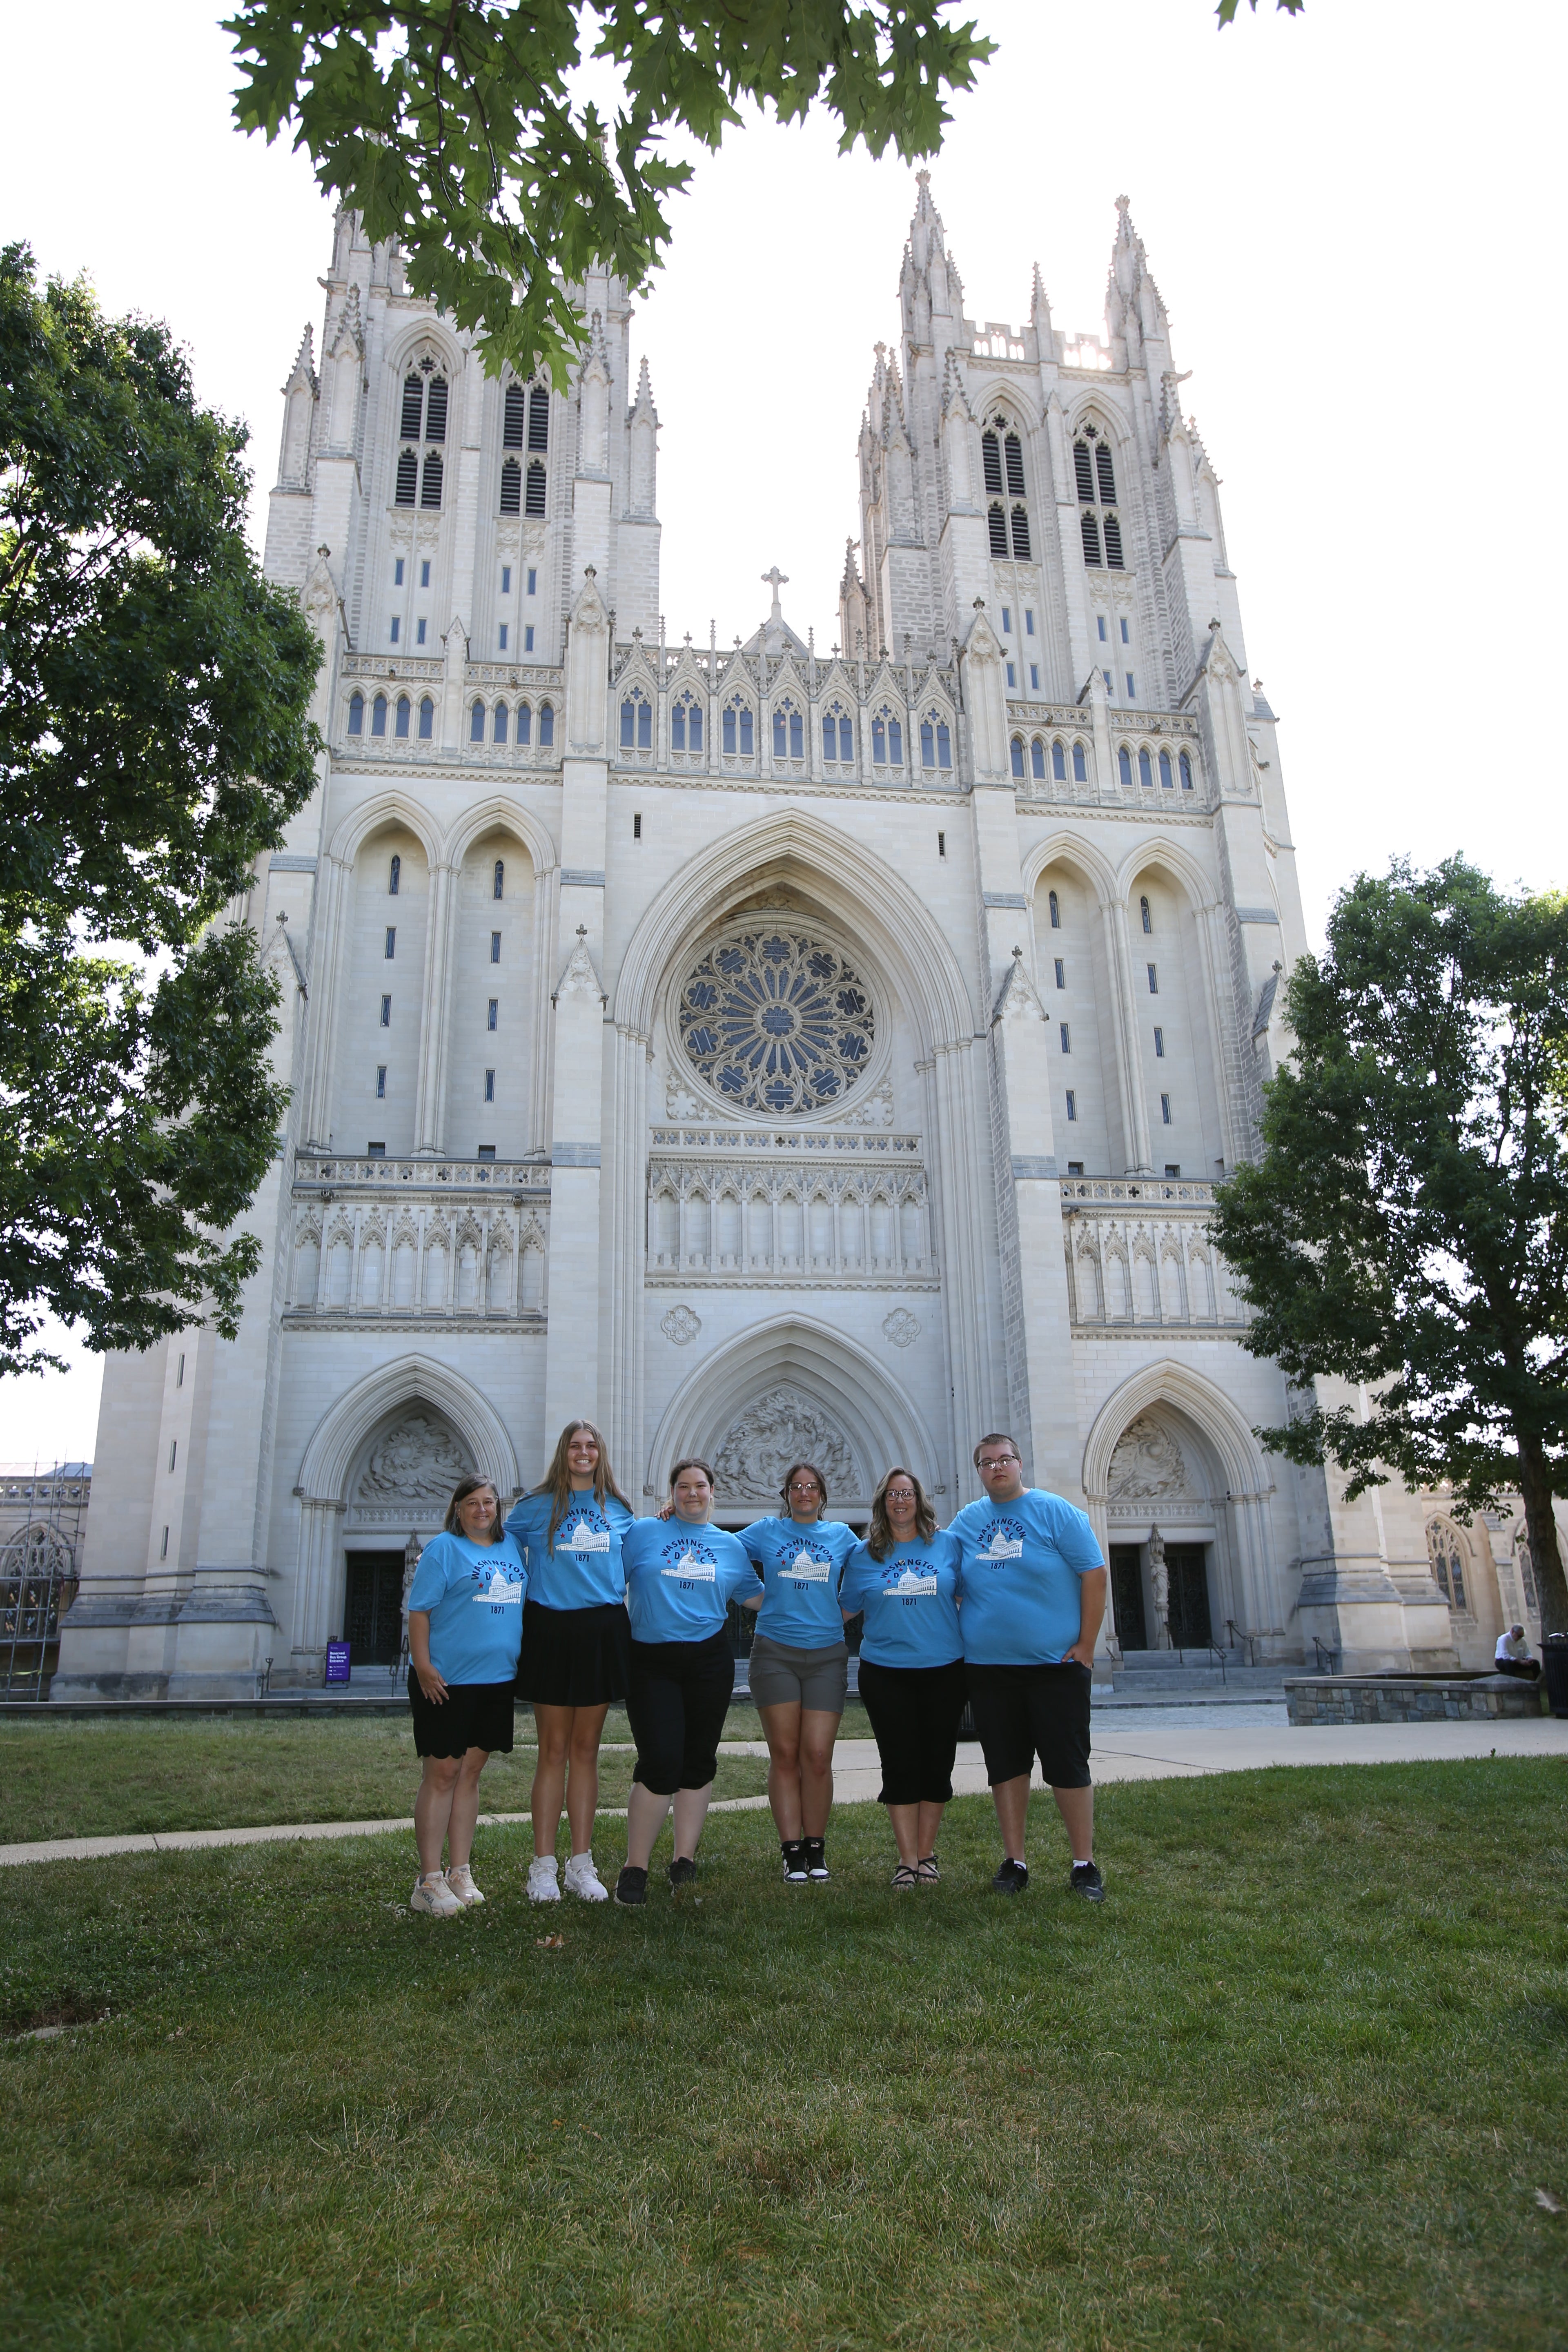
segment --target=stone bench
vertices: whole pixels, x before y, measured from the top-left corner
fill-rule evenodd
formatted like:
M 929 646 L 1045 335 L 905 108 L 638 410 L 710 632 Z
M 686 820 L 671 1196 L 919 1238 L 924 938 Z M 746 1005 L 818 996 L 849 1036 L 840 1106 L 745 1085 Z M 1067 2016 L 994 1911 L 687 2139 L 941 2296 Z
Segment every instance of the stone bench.
M 1289 1721 L 1293 1725 L 1331 1725 L 1489 1720 L 1537 1717 L 1542 1711 L 1542 1684 L 1484 1673 L 1472 1675 L 1328 1675 L 1283 1678 Z

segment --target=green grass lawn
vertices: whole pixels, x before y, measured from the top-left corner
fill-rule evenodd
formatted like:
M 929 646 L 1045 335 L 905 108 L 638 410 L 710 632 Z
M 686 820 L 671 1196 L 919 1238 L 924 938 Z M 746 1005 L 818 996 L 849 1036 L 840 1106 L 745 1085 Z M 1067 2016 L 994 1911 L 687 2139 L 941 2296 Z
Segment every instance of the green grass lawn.
M 0 1721 L 0 1783 L 5 1792 L 4 1841 L 394 1817 L 410 1813 L 421 1773 L 407 1716 L 320 1721 L 291 1716 L 270 1720 L 230 1716 L 193 1719 L 89 1717 L 75 1722 Z M 526 1811 L 536 1759 L 531 1710 L 518 1710 L 514 1752 L 492 1755 L 480 1786 L 486 1811 Z M 760 1793 L 765 1786 L 766 1763 L 742 1759 L 721 1759 L 716 1794 L 727 1798 Z M 605 1754 L 600 1768 L 600 1803 L 625 1805 L 634 1759 L 629 1752 Z M 605 1741 L 625 1743 L 630 1737 L 624 1711 L 611 1711 Z M 739 1710 L 738 1738 L 757 1738 L 756 1712 Z
M 731 1814 L 711 1823 L 695 1900 L 656 1885 L 647 1911 L 530 1910 L 520 1893 L 522 1832 L 482 1830 L 475 1856 L 488 1906 L 450 1924 L 406 1914 L 413 1857 L 398 1838 L 26 1867 L 7 1873 L 4 2000 L 10 2028 L 109 2010 L 109 2021 L 52 2041 L 5 2041 L 0 2301 L 8 2340 L 91 2352 L 133 2347 L 1071 2347 L 1074 2352 L 1268 2352 L 1273 2347 L 1522 2352 L 1563 2342 L 1568 2218 L 1536 2202 L 1541 2187 L 1568 2203 L 1567 1843 L 1560 1764 L 1502 1761 L 1292 1769 L 1103 1790 L 1100 1838 L 1110 1899 L 1096 1910 L 1066 1896 L 1055 1816 L 1038 1810 L 1036 1885 L 1016 1901 L 989 1895 L 994 1829 L 984 1799 L 952 1808 L 940 1888 L 895 1897 L 886 1827 L 874 1807 L 848 1808 L 833 1825 L 828 1887 L 783 1887 L 765 1817 Z

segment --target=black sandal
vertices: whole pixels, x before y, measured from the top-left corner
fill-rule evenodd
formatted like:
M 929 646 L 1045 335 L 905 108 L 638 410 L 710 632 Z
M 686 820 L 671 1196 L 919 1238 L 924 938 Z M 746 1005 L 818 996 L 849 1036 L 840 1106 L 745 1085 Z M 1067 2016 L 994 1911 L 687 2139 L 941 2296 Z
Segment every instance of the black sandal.
M 920 1882 L 917 1866 L 900 1861 L 889 1881 L 893 1889 L 899 1891 L 909 1891 L 917 1887 Z
M 937 1855 L 934 1852 L 930 1855 L 921 1858 L 916 1866 L 919 1881 L 922 1884 L 939 1883 L 940 1877 Z

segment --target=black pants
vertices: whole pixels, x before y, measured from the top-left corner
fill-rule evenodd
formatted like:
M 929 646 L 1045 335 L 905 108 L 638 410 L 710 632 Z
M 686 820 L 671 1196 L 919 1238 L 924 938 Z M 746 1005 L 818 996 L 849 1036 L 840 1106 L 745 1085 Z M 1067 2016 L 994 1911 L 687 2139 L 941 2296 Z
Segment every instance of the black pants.
M 968 1692 L 963 1660 L 931 1668 L 894 1668 L 861 1657 L 858 1692 L 868 1709 L 884 1776 L 879 1801 L 888 1805 L 945 1804 L 952 1796 L 952 1777 L 959 1725 Z
M 718 1746 L 734 1687 L 734 1664 L 727 1634 L 721 1631 L 700 1642 L 632 1644 L 627 1712 L 637 1749 L 633 1780 L 654 1794 L 669 1795 L 679 1790 L 705 1788 L 715 1778 Z
M 1493 1672 L 1503 1675 L 1524 1680 L 1537 1680 L 1541 1674 L 1540 1662 L 1534 1659 L 1522 1660 L 1497 1659 L 1494 1663 Z

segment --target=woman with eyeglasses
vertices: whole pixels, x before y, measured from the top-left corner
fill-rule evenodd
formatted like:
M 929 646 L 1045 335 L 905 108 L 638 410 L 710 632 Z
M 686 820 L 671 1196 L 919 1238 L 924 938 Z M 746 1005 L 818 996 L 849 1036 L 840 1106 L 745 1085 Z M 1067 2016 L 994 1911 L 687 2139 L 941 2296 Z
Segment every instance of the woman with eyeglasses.
M 899 1465 L 886 1472 L 873 1496 L 869 1536 L 849 1556 L 838 1597 L 846 1618 L 863 1610 L 858 1689 L 871 1721 L 884 1778 L 879 1801 L 886 1806 L 900 1858 L 890 1884 L 901 1892 L 939 1879 L 936 1841 L 943 1810 L 952 1794 L 952 1775 L 967 1685 L 956 1593 L 962 1547 L 952 1534 L 937 1530 L 935 1512 L 916 1474 Z
M 799 1461 L 787 1470 L 781 1495 L 784 1515 L 761 1519 L 742 1532 L 741 1540 L 763 1579 L 764 1591 L 750 1659 L 750 1685 L 769 1748 L 768 1795 L 779 1836 L 784 1880 L 793 1885 L 828 1879 L 824 1837 L 833 1796 L 832 1756 L 847 1690 L 847 1651 L 838 1595 L 841 1573 L 858 1538 L 846 1524 L 826 1518 L 826 1482 L 815 1465 Z

